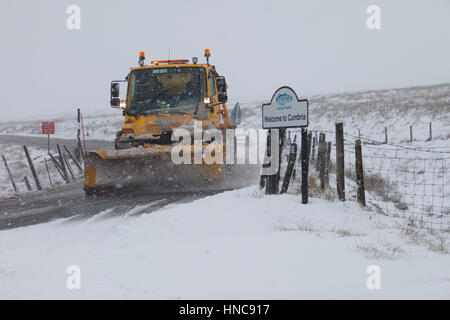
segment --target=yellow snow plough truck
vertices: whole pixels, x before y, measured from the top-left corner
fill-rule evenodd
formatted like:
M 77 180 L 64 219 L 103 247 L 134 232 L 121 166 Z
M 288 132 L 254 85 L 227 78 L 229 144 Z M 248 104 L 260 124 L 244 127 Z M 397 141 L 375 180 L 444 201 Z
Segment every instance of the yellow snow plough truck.
M 225 143 L 226 129 L 234 129 L 240 121 L 240 109 L 237 103 L 231 114 L 226 109 L 227 95 L 227 85 L 224 77 L 219 75 L 214 66 L 209 64 L 210 50 L 205 50 L 206 63 L 200 64 L 197 58 L 178 60 L 152 61 L 149 65 L 145 65 L 145 56 L 142 51 L 139 56 L 139 67 L 132 68 L 124 80 L 111 82 L 111 107 L 123 109 L 124 119 L 123 127 L 117 134 L 114 150 L 101 150 L 86 153 L 84 175 L 84 189 L 87 196 L 104 193 L 112 190 L 123 190 L 130 187 L 158 192 L 167 192 L 228 189 L 249 184 L 257 180 L 257 170 L 255 166 L 241 164 L 237 166 L 226 161 L 226 152 L 234 152 L 235 143 Z M 222 138 L 206 133 L 209 129 L 222 133 Z M 121 84 L 127 87 L 126 93 L 121 100 L 120 90 Z

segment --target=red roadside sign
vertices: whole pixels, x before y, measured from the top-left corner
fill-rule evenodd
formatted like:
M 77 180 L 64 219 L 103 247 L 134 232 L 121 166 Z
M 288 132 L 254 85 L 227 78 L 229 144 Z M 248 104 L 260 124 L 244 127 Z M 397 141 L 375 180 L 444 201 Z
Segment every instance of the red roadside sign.
M 55 134 L 55 123 L 53 122 L 42 122 L 42 134 L 48 134 L 46 135 Z

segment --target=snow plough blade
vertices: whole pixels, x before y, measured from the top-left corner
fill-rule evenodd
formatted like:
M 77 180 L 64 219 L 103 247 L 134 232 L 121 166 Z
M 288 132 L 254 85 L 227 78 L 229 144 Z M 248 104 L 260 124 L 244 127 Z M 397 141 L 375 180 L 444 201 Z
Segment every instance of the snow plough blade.
M 218 190 L 226 190 L 249 185 L 258 181 L 259 167 L 255 165 L 201 164 L 176 164 L 171 160 L 172 146 L 153 146 L 149 148 L 137 148 L 122 150 L 105 150 L 87 153 L 85 161 L 84 188 L 86 195 L 90 196 L 108 191 L 120 191 L 121 189 L 136 188 L 154 193 Z

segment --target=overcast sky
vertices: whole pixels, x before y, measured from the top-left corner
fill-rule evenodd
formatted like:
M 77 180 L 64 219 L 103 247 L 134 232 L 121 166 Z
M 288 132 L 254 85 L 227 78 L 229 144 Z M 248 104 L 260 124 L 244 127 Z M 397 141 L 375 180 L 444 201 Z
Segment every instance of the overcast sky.
M 198 56 L 202 62 L 204 48 L 211 48 L 211 61 L 226 78 L 230 88 L 229 95 L 233 100 L 269 99 L 278 87 L 289 84 L 301 96 L 309 96 L 314 94 L 450 82 L 450 0 L 413 1 L 409 0 L 384 1 L 346 0 L 277 1 L 215 0 L 158 1 L 54 0 L 0 0 L 0 17 L 1 121 L 73 111 L 78 106 L 85 110 L 109 109 L 109 80 L 124 78 L 130 67 L 137 66 L 138 51 L 145 51 L 148 59 L 167 59 L 170 48 L 171 59 Z M 67 7 L 73 3 L 81 8 L 81 30 L 67 30 Z M 381 30 L 368 30 L 366 9 L 373 3 L 381 8 Z

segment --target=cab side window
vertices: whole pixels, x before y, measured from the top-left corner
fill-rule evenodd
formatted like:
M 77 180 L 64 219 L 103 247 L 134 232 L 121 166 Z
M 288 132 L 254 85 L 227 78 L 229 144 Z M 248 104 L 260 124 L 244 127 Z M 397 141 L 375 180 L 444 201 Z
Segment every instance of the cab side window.
M 215 84 L 214 77 L 210 74 L 209 78 L 209 82 L 210 92 L 211 96 L 212 96 L 216 95 Z

